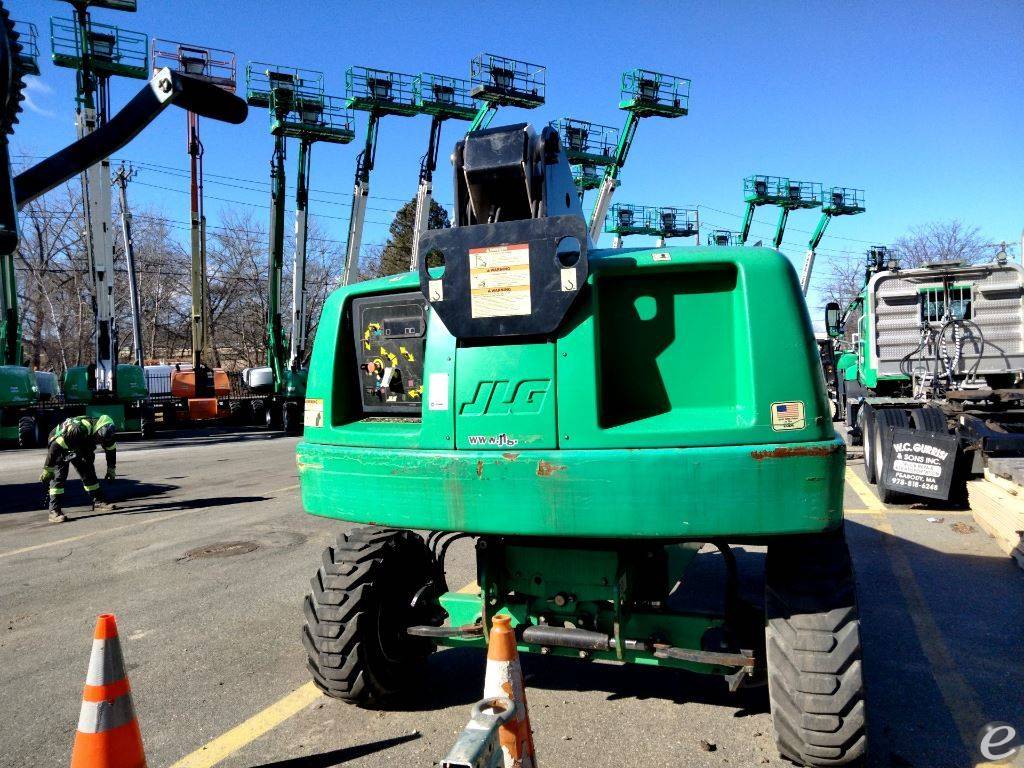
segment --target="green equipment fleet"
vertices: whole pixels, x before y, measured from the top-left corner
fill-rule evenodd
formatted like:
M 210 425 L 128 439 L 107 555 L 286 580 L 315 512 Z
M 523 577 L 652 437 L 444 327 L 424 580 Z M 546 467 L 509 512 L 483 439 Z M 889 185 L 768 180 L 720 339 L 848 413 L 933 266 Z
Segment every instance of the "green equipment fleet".
M 863 444 L 867 480 L 878 485 L 880 497 L 888 503 L 904 495 L 962 502 L 966 500 L 965 479 L 989 469 L 1024 482 L 1024 266 L 1009 261 L 1004 248 L 991 262 L 971 264 L 950 261 L 903 269 L 896 254 L 880 246 L 868 250 L 864 286 L 844 314 L 835 302 L 826 307 L 826 324 L 830 336 L 841 341 L 834 385 L 852 444 Z M 851 341 L 845 341 L 847 323 L 851 326 Z
M 554 130 L 520 124 L 471 132 L 454 147 L 455 226 L 422 232 L 418 270 L 338 288 L 326 301 L 313 349 L 297 460 L 306 511 L 357 525 L 326 549 L 304 604 L 303 638 L 313 682 L 328 695 L 362 706 L 400 705 L 436 645 L 484 648 L 493 615 L 511 614 L 521 652 L 642 664 L 724 676 L 732 690 L 766 682 L 778 749 L 788 759 L 810 766 L 854 764 L 865 754 L 866 736 L 859 621 L 843 521 L 844 443 L 834 432 L 809 315 L 790 260 L 774 249 L 730 246 L 595 249 L 560 138 Z M 448 589 L 444 557 L 460 538 L 475 542 L 478 584 L 469 591 Z M 751 558 L 764 572 L 764 603 L 746 598 Z M 722 568 L 713 591 L 689 569 L 711 561 Z M 647 84 L 630 98 L 659 101 L 663 94 Z M 750 546 L 767 547 L 766 559 L 737 551 Z

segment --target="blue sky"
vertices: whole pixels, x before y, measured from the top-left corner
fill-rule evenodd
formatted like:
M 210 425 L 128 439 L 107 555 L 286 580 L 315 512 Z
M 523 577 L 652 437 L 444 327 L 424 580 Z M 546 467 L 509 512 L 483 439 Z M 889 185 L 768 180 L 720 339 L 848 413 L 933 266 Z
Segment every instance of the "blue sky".
M 691 113 L 683 119 L 646 119 L 640 126 L 615 200 L 654 205 L 701 205 L 702 226 L 738 229 L 742 210 L 742 177 L 756 172 L 866 189 L 867 213 L 834 220 L 822 244 L 818 280 L 827 275 L 829 259 L 857 258 L 870 243 L 888 243 L 914 225 L 956 217 L 979 228 L 993 241 L 1019 242 L 1024 221 L 1021 193 L 1024 167 L 1024 45 L 1024 4 L 1016 0 L 981 2 L 629 2 L 329 2 L 322 0 L 139 0 L 138 14 L 96 10 L 93 19 L 156 36 L 234 50 L 242 73 L 248 60 L 267 61 L 325 71 L 327 92 L 342 95 L 348 65 L 468 76 L 469 60 L 483 50 L 546 65 L 548 104 L 531 112 L 508 108 L 493 123 L 530 121 L 538 125 L 565 115 L 620 126 L 623 114 L 616 109 L 620 72 L 637 66 L 692 78 Z M 265 207 L 270 141 L 266 111 L 253 109 L 245 125 L 233 128 L 204 121 L 208 218 L 215 224 L 224 199 Z M 15 135 L 15 152 L 50 153 L 72 139 L 74 74 L 49 62 L 49 16 L 69 16 L 69 5 L 55 0 L 8 0 L 13 17 L 38 24 L 43 41 L 42 77 L 30 88 L 31 103 Z M 429 121 L 422 117 L 383 120 L 364 242 L 382 242 L 396 207 L 415 194 L 419 157 L 425 152 Z M 344 240 L 358 141 L 347 146 L 318 145 L 314 151 L 311 212 L 337 240 Z M 184 112 L 170 110 L 119 155 L 172 169 L 186 169 Z M 187 221 L 187 179 L 179 173 L 144 170 L 130 190 L 134 204 L 155 206 L 172 219 Z M 783 248 L 799 265 L 817 214 L 794 212 Z M 461 125 L 451 121 L 445 129 L 434 195 L 445 205 L 453 200 L 447 155 Z M 142 82 L 120 79 L 112 87 L 115 110 Z M 751 238 L 770 238 L 775 212 L 763 208 Z

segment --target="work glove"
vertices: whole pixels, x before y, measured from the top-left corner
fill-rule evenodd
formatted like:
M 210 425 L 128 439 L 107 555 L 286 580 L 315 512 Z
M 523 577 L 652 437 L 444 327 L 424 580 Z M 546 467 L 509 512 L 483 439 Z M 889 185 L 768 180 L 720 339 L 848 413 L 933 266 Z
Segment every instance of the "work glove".
M 47 483 L 54 477 L 55 473 L 54 469 L 48 467 L 44 467 L 39 479 L 43 483 Z
M 107 467 L 106 472 L 104 478 L 105 480 L 112 481 L 116 479 L 116 471 L 114 467 Z

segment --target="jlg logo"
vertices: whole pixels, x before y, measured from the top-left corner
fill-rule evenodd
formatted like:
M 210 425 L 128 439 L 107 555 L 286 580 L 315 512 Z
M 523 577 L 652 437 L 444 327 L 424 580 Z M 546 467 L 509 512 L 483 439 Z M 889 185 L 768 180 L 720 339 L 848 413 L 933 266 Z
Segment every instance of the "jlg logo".
M 551 384 L 551 380 L 526 380 L 514 383 L 507 381 L 482 381 L 478 383 L 473 399 L 462 404 L 459 411 L 460 415 L 466 416 L 535 414 L 539 413 Z

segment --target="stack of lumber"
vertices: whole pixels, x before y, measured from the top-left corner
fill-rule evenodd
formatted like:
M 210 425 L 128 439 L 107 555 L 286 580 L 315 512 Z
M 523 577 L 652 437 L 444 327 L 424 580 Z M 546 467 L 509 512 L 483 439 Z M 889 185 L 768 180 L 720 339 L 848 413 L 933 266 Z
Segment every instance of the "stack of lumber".
M 1024 570 L 1024 480 L 1024 462 L 1017 460 L 994 461 L 985 469 L 984 478 L 967 482 L 970 505 L 973 517 L 979 526 L 995 539 L 1000 548 Z

